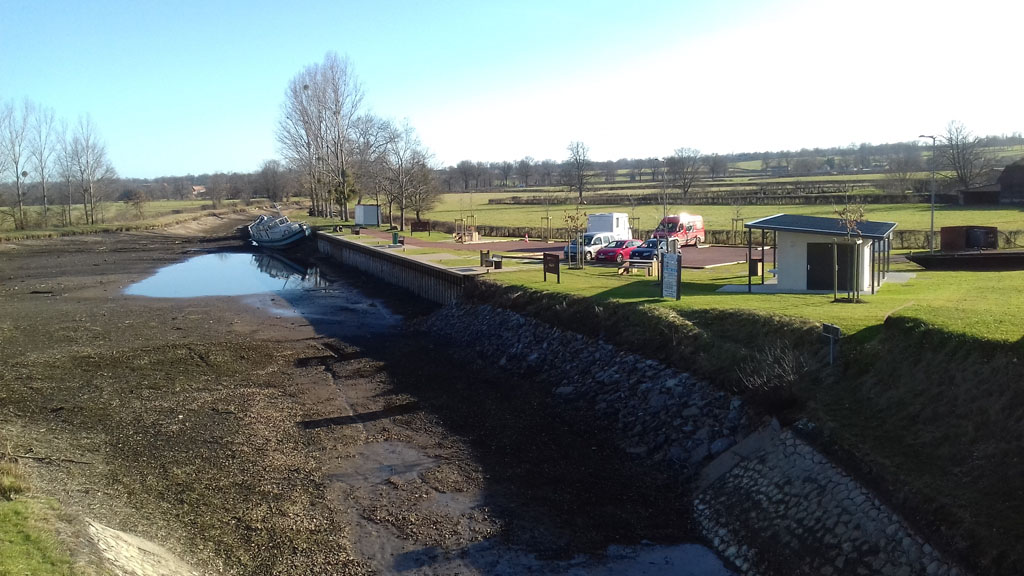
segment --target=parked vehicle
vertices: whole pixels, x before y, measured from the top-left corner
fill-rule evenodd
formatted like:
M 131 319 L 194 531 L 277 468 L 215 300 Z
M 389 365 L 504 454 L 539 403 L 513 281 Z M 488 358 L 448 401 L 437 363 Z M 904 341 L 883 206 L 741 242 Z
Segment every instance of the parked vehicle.
M 615 240 L 611 232 L 595 233 L 587 232 L 583 236 L 582 248 L 578 249 L 575 239 L 572 241 L 563 249 L 564 257 L 568 259 L 571 252 L 574 257 L 581 249 L 585 260 L 593 260 L 598 250 Z
M 657 260 L 659 252 L 665 252 L 667 246 L 666 241 L 652 238 L 644 242 L 640 246 L 633 249 L 630 256 L 630 260 Z
M 620 263 L 629 258 L 634 249 L 642 244 L 641 240 L 633 239 L 628 240 L 617 240 L 607 245 L 596 252 L 595 256 L 595 260 L 599 261 Z
M 608 232 L 612 234 L 614 240 L 629 240 L 633 238 L 628 215 L 624 213 L 612 212 L 614 213 L 597 213 L 588 215 L 587 233 L 597 233 Z
M 671 238 L 676 238 L 680 245 L 693 245 L 698 248 L 705 240 L 705 230 L 702 216 L 682 213 L 675 215 L 670 215 L 663 218 L 653 233 L 652 238 L 667 240 Z

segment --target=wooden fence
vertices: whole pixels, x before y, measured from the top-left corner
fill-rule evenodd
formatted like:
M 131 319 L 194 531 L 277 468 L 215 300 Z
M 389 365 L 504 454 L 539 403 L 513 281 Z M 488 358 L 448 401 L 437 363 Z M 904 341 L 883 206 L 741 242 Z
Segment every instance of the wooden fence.
M 319 252 L 338 261 L 344 266 L 349 266 L 378 279 L 409 291 L 422 298 L 441 304 L 449 303 L 460 299 L 468 283 L 472 282 L 477 274 L 464 274 L 411 259 L 385 249 L 372 247 L 331 235 L 317 233 L 317 244 Z

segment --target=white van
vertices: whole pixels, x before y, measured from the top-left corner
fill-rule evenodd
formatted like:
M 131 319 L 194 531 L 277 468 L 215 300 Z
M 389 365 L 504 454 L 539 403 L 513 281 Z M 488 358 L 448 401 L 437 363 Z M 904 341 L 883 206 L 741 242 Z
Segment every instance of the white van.
M 633 240 L 628 214 L 614 212 L 612 213 L 604 213 L 588 214 L 587 234 L 610 233 L 614 240 Z
M 588 261 L 593 260 L 598 250 L 599 250 L 615 240 L 612 234 L 608 232 L 603 232 L 597 233 L 587 232 L 582 237 L 582 248 L 578 247 L 575 239 L 571 241 L 563 248 L 564 257 L 568 260 L 571 252 L 574 257 L 581 251 L 584 259 Z

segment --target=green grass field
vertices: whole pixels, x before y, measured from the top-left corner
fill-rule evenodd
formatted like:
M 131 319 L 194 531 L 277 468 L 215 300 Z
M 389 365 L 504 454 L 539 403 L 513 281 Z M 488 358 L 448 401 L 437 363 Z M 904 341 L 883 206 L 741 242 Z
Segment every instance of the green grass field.
M 543 217 L 551 216 L 552 228 L 564 227 L 564 213 L 576 211 L 576 204 L 568 202 L 550 205 L 521 205 L 487 204 L 487 198 L 504 197 L 500 195 L 452 193 L 443 195 L 437 206 L 425 215 L 429 219 L 454 222 L 457 218 L 475 215 L 477 225 L 504 226 L 510 227 L 525 226 L 539 227 L 543 225 Z M 999 206 L 977 206 L 937 205 L 935 212 L 935 227 L 962 225 L 979 225 L 996 226 L 1002 230 L 1024 230 L 1024 209 Z M 865 204 L 866 219 L 896 222 L 900 230 L 928 230 L 930 223 L 931 206 L 924 204 Z M 742 206 L 738 215 L 748 222 L 758 218 L 783 213 L 831 217 L 835 215 L 832 205 L 772 205 L 768 206 Z M 736 215 L 736 207 L 720 205 L 670 206 L 671 213 L 686 212 L 703 215 L 706 228 L 727 230 L 732 228 L 732 220 Z M 588 213 L 611 212 L 623 212 L 640 218 L 640 229 L 652 230 L 662 218 L 662 207 L 654 205 L 630 206 L 603 204 L 588 204 L 581 209 Z
M 1024 286 L 1024 271 L 977 272 L 929 271 L 907 261 L 894 260 L 892 272 L 910 272 L 917 275 L 905 283 L 887 282 L 873 294 L 862 294 L 862 303 L 834 303 L 832 295 L 719 293 L 718 289 L 725 285 L 746 285 L 746 264 L 737 264 L 706 269 L 683 269 L 683 297 L 680 302 L 660 300 L 657 280 L 639 276 L 619 275 L 615 266 L 591 265 L 582 270 L 570 270 L 562 263 L 562 283 L 557 284 L 550 278 L 544 283 L 540 260 L 518 259 L 514 253 L 506 253 L 506 268 L 515 268 L 488 277 L 497 282 L 539 290 L 590 297 L 600 300 L 614 299 L 629 302 L 648 303 L 681 310 L 716 310 L 741 309 L 837 324 L 849 335 L 877 327 L 890 315 L 914 318 L 951 332 L 991 340 L 1012 342 L 1024 338 L 1024 307 L 1008 305 L 1008 300 Z M 409 248 L 404 254 L 448 253 L 451 257 L 433 261 L 448 267 L 474 266 L 480 263 L 476 251 L 459 251 L 453 241 L 452 248 Z M 446 235 L 419 233 L 404 235 L 438 242 L 451 241 Z M 370 244 L 385 242 L 374 237 L 346 234 L 346 238 Z
M 157 219 L 168 216 L 213 209 L 212 204 L 207 200 L 153 200 L 145 203 L 141 218 L 134 207 L 122 202 L 102 202 L 97 209 L 97 220 L 109 224 L 138 222 Z M 48 207 L 48 227 L 43 226 L 42 206 L 26 206 L 26 218 L 31 230 L 58 230 L 61 226 L 61 205 Z M 74 226 L 81 226 L 84 219 L 82 205 L 73 205 L 72 210 L 72 222 Z M 236 200 L 227 200 L 222 202 L 219 208 L 224 209 L 233 208 L 241 203 Z M 0 232 L 13 231 L 13 222 L 6 220 L 0 223 Z
M 777 294 L 717 293 L 719 287 L 729 284 L 746 285 L 746 264 L 740 264 L 702 270 L 683 269 L 683 296 L 679 302 L 660 300 L 657 280 L 636 276 L 619 276 L 614 267 L 590 266 L 581 271 L 562 268 L 562 283 L 544 282 L 541 268 L 538 262 L 524 265 L 533 269 L 490 275 L 492 280 L 536 289 L 596 298 L 651 303 L 683 311 L 696 310 L 742 309 L 837 324 L 849 335 L 880 325 L 889 314 L 915 318 L 949 331 L 1000 341 L 1016 341 L 1024 337 L 1024 307 L 1007 306 L 1007 295 L 1019 292 L 1024 283 L 1024 271 L 1002 272 L 944 272 L 923 270 L 910 263 L 895 266 L 893 271 L 911 271 L 917 276 L 904 284 L 887 283 L 874 294 L 863 294 L 861 303 L 834 303 L 831 294 Z
M 0 455 L 0 575 L 39 575 L 43 576 L 71 574 L 71 563 L 68 557 L 61 549 L 53 535 L 53 519 L 57 511 L 57 505 L 53 500 L 32 498 L 22 495 L 29 489 L 21 466 Z

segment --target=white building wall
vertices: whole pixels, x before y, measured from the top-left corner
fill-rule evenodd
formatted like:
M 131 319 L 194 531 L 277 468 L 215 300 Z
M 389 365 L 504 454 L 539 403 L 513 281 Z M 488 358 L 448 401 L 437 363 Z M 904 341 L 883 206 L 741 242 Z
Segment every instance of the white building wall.
M 776 270 L 778 287 L 790 290 L 807 290 L 807 243 L 831 243 L 833 238 L 829 236 L 780 231 L 777 234 L 777 263 Z M 870 291 L 871 281 L 871 261 L 873 241 L 865 239 L 860 247 L 862 268 L 861 277 L 861 291 Z M 846 239 L 842 236 L 841 241 Z

